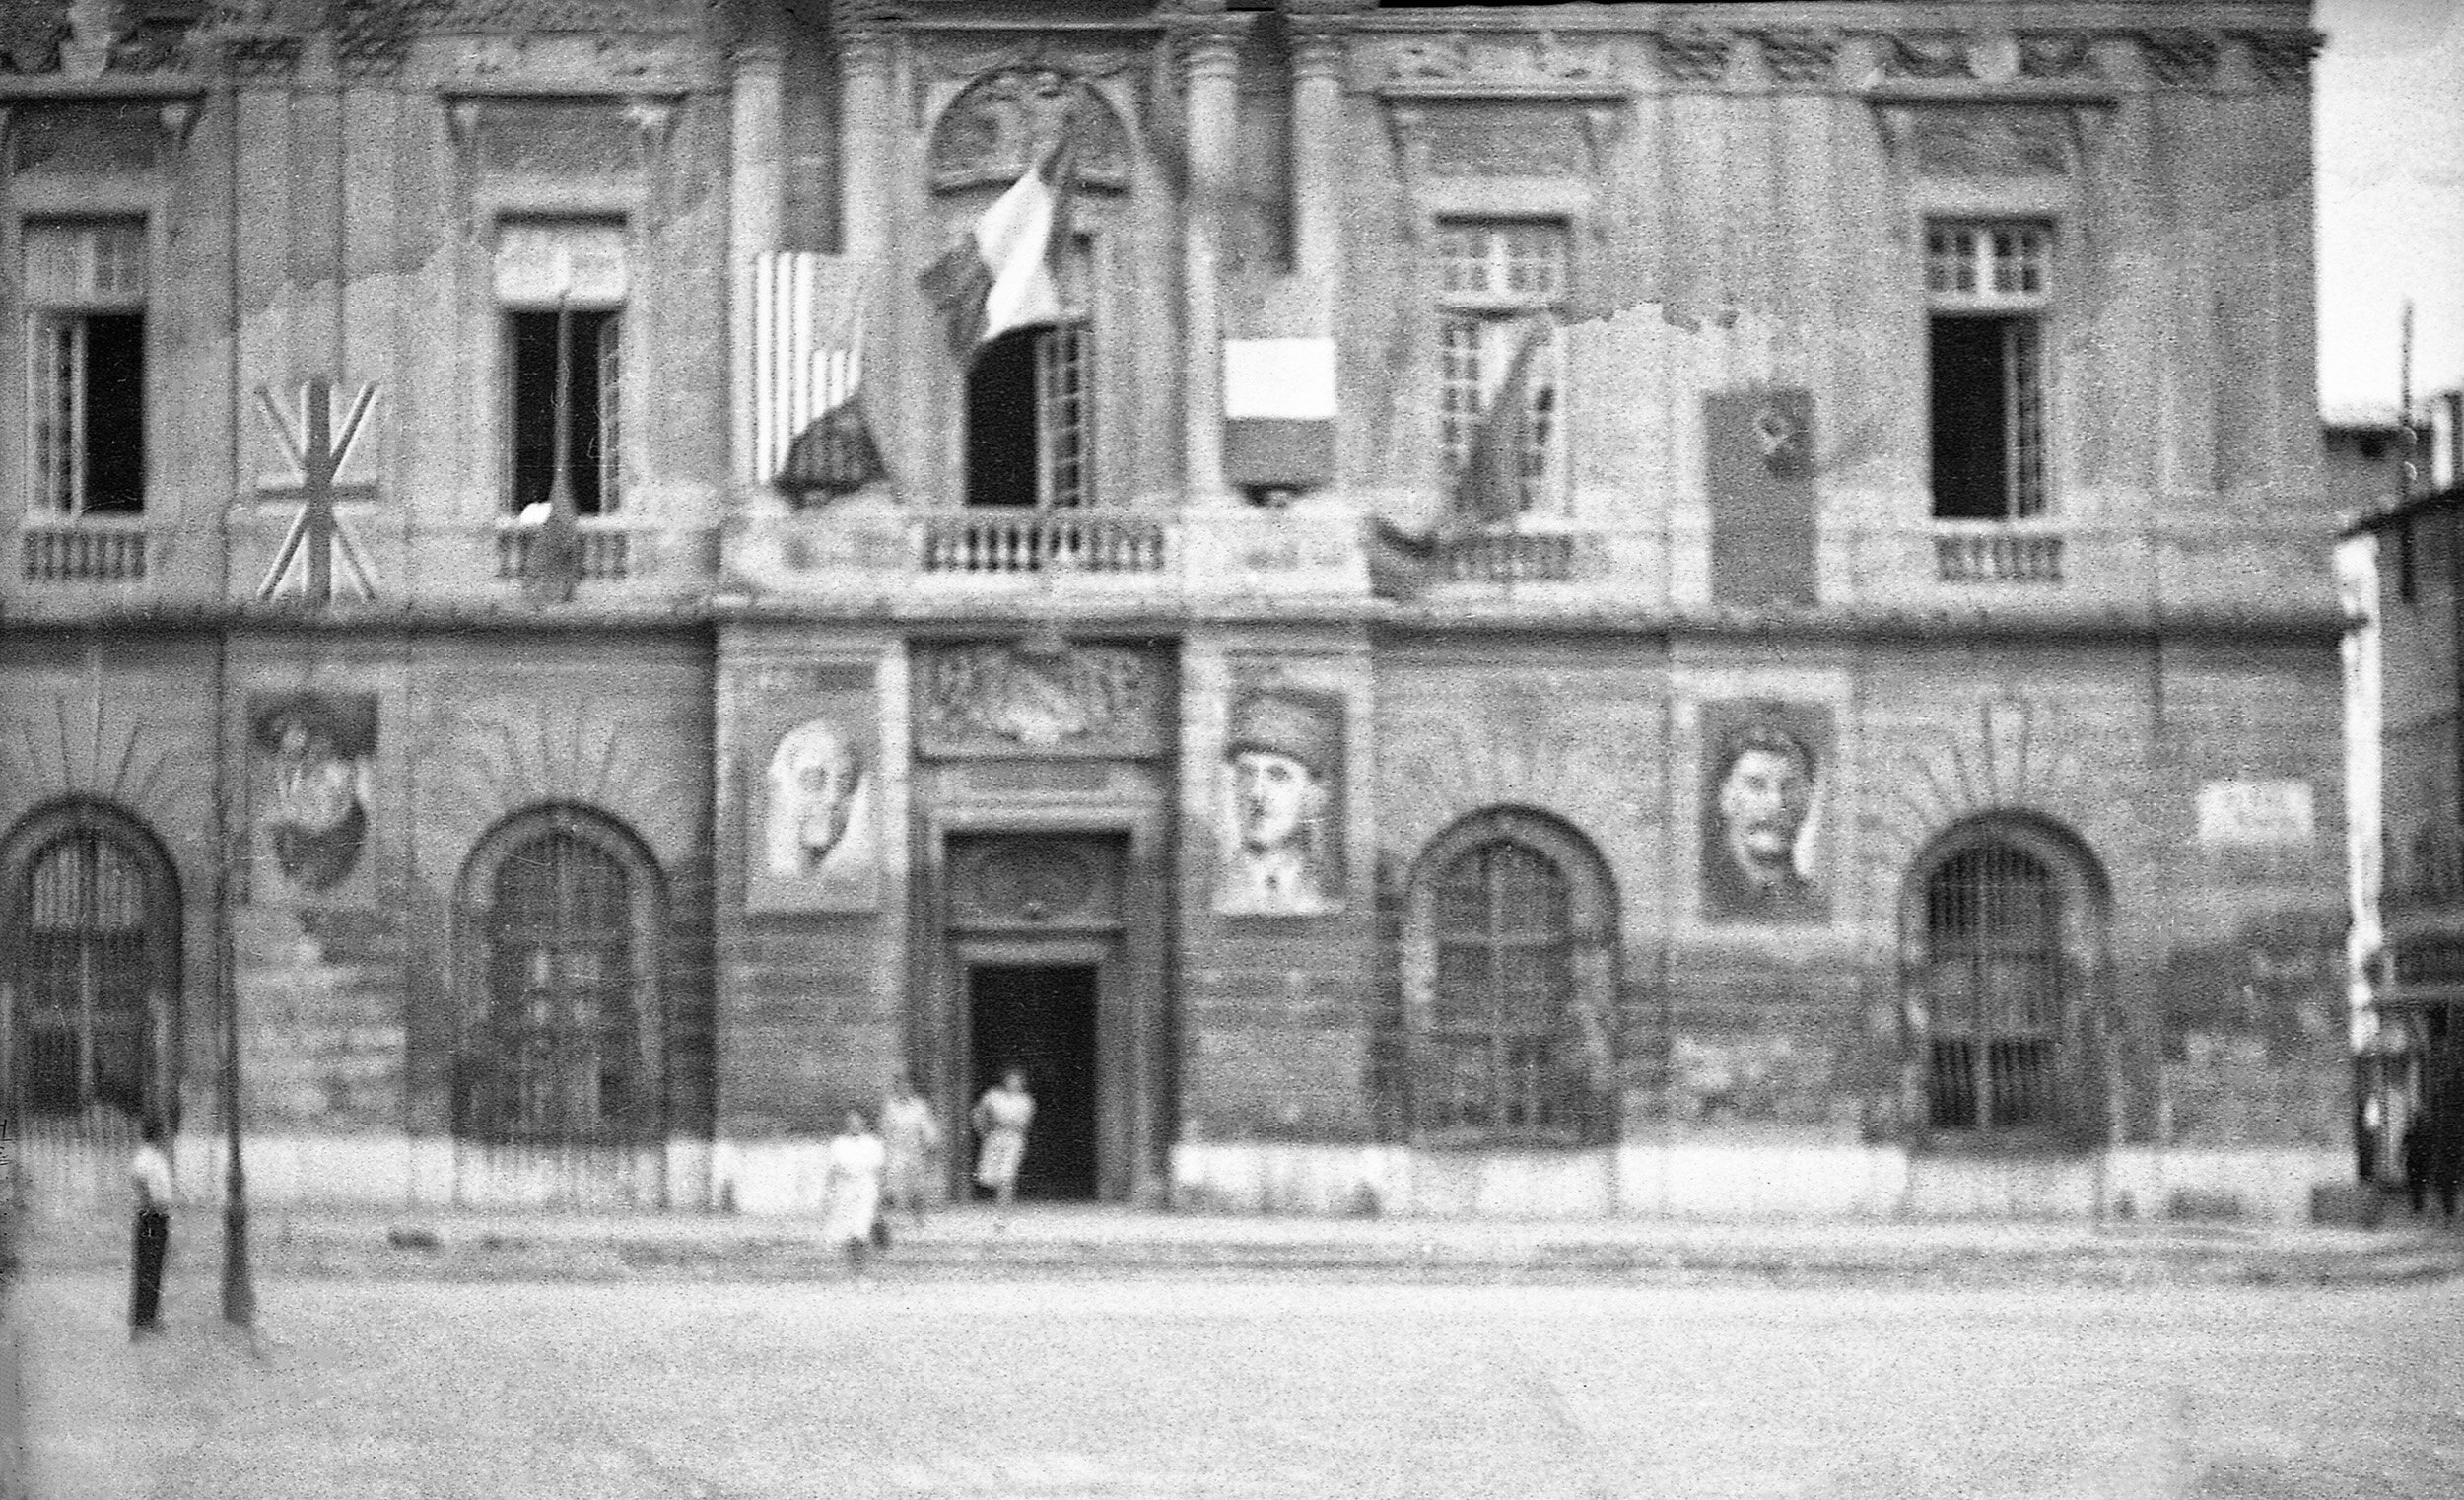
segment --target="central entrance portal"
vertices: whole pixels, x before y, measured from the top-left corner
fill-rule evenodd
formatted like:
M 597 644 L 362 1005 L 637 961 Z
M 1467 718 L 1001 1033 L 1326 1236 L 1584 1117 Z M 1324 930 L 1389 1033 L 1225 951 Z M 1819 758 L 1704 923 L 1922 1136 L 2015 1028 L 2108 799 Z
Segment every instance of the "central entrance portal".
M 1017 1190 L 1021 1199 L 1091 1200 L 1098 1196 L 1098 968 L 1079 964 L 977 963 L 966 970 L 970 1045 L 969 1101 L 979 1098 L 1012 1067 L 1023 1071 L 1036 1105 Z

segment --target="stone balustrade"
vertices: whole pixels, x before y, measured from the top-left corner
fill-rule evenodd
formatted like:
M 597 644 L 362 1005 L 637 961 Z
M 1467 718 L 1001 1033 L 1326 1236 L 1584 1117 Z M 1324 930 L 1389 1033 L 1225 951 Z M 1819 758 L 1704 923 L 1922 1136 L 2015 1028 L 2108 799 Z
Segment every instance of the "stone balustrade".
M 1070 571 L 1103 574 L 1159 574 L 1172 565 L 1172 528 L 1158 518 L 1027 512 L 1006 515 L 957 514 L 925 518 L 915 525 L 916 555 L 924 572 L 940 574 L 1002 575 Z
M 1937 581 L 1949 583 L 2025 584 L 2061 584 L 2064 580 L 2064 536 L 2039 530 L 2015 530 L 1994 526 L 1937 534 L 1934 539 Z
M 30 524 L 22 533 L 22 578 L 31 582 L 123 582 L 143 580 L 147 576 L 148 536 L 143 529 L 71 522 L 55 524 Z

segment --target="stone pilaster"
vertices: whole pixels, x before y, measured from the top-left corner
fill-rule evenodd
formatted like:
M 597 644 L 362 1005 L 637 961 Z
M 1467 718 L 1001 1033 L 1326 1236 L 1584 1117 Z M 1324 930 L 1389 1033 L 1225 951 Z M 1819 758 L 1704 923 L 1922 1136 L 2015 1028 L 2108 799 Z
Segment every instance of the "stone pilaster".
M 841 251 L 852 259 L 874 266 L 885 261 L 889 245 L 890 197 L 888 184 L 893 145 L 891 126 L 895 32 L 889 20 L 843 18 L 837 37 L 840 65 Z
M 1322 290 L 1330 307 L 1340 304 L 1343 125 L 1342 71 L 1345 58 L 1345 30 L 1338 21 L 1294 22 L 1291 31 L 1292 99 L 1292 196 L 1296 271 Z
M 729 364 L 731 428 L 734 451 L 730 470 L 737 476 L 748 476 L 754 444 L 755 414 L 753 409 L 755 330 L 751 273 L 759 255 L 779 249 L 781 214 L 781 91 L 782 57 L 776 46 L 739 46 L 733 57 L 732 123 L 730 143 L 729 298 L 731 341 Z
M 1185 82 L 1188 154 L 1187 205 L 1184 220 L 1184 447 L 1186 503 L 1197 507 L 1230 500 L 1223 464 L 1222 335 L 1220 273 L 1224 208 L 1231 194 L 1231 160 L 1238 120 L 1237 83 L 1239 43 L 1248 16 L 1190 15 L 1181 26 L 1180 40 Z

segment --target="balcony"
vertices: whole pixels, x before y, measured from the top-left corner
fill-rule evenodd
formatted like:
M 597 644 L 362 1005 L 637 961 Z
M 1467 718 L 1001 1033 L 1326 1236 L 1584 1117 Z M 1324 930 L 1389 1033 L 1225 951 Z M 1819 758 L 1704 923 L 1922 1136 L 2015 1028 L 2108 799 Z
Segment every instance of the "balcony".
M 140 529 L 70 522 L 50 523 L 30 522 L 22 534 L 22 577 L 29 582 L 46 583 L 142 581 L 148 575 L 148 534 Z
M 1038 513 L 989 517 L 973 514 L 931 517 L 916 523 L 917 560 L 925 573 L 972 575 L 1023 575 L 1061 571 L 1097 574 L 1161 574 L 1172 566 L 1169 529 L 1159 520 L 1114 516 Z
M 1936 577 L 1940 582 L 1973 584 L 2060 585 L 2064 579 L 2064 538 L 2059 534 L 2037 531 L 2018 531 L 1995 526 L 1936 534 L 1934 541 Z

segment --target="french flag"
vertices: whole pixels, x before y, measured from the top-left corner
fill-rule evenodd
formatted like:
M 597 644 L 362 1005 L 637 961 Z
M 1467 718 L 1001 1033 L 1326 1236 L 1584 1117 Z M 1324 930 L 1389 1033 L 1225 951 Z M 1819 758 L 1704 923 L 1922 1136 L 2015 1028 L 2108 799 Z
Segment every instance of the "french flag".
M 1069 202 L 1074 186 L 1074 151 L 1065 135 L 987 210 L 968 238 L 926 268 L 919 282 L 945 315 L 952 352 L 967 363 L 979 347 L 1014 329 L 1058 322 L 1062 313 L 1053 263 L 1069 237 Z

